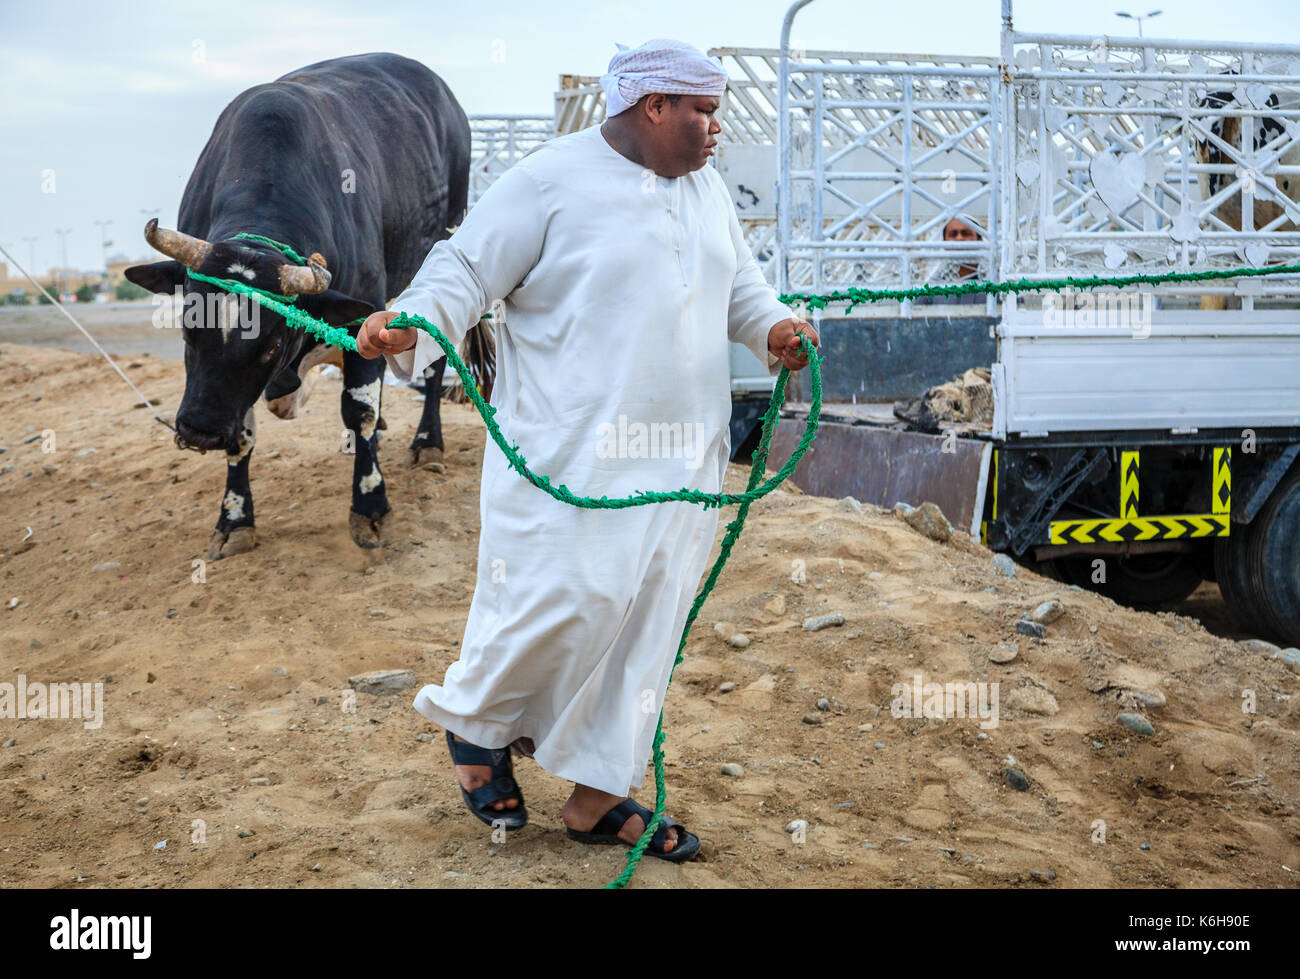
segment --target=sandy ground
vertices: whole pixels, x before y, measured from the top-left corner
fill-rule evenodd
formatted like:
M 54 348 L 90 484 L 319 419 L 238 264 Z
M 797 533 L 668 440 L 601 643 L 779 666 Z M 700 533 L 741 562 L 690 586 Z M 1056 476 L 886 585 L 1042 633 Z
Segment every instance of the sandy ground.
M 437 682 L 456 656 L 474 581 L 482 424 L 469 407 L 444 405 L 449 465 L 445 474 L 404 469 L 404 451 L 420 409 L 410 389 L 387 390 L 384 459 L 392 504 L 387 549 L 363 553 L 349 541 L 347 522 L 351 460 L 339 454 L 338 380 L 321 380 L 303 417 L 284 423 L 259 408 L 258 445 L 251 465 L 260 541 L 254 552 L 207 564 L 205 582 L 192 580 L 217 515 L 223 460 L 179 451 L 98 357 L 6 342 L 0 360 L 3 518 L 0 522 L 0 682 L 104 682 L 104 725 L 89 731 L 77 720 L 0 721 L 0 886 L 93 887 L 246 886 L 595 886 L 618 874 L 625 850 L 568 841 L 558 815 L 569 786 L 526 760 L 515 761 L 532 820 L 502 843 L 464 810 L 440 731 L 409 708 L 413 689 L 383 698 L 358 693 L 354 713 L 340 709 L 348 677 L 369 670 L 410 667 L 422 682 Z M 1208 632 L 1186 615 L 1137 613 L 1024 571 L 1005 578 L 977 544 L 930 541 L 888 513 L 780 490 L 759 504 L 690 641 L 667 701 L 669 811 L 705 840 L 704 859 L 681 867 L 645 859 L 633 886 L 1295 887 L 1300 866 L 1300 677 L 1246 644 Z M 922 681 L 999 683 L 999 721 L 891 716 L 892 685 Z M 174 411 L 184 384 L 179 363 L 143 354 L 122 359 L 134 382 Z M 1016 635 L 1015 619 L 1050 597 L 1066 607 L 1043 641 Z M 1122 709 L 1144 712 L 1156 734 L 1140 737 L 1115 723 Z M 807 633 L 804 618 L 842 612 L 844 625 Z M 713 626 L 722 620 L 751 643 L 733 649 Z M 57 436 L 53 454 L 27 438 L 48 428 Z M 809 822 L 803 843 L 785 830 L 797 818 Z M 1026 775 L 1026 791 L 1009 785 L 1007 767 Z M 732 466 L 727 486 L 740 489 L 747 470 Z M 1243 713 L 1243 691 L 1253 692 L 1256 713 Z M 637 797 L 653 803 L 652 772 Z M 1192 600 L 1212 609 L 1213 588 Z M 1165 706 L 1141 707 L 1137 691 Z

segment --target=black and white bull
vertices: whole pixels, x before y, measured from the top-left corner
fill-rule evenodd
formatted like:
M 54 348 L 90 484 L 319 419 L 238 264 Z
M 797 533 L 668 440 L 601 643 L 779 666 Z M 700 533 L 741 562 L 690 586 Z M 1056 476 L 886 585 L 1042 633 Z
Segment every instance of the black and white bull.
M 354 455 L 350 531 L 358 546 L 379 547 L 389 505 L 377 455 L 384 362 L 331 348 L 287 324 L 281 316 L 188 275 L 191 271 L 297 297 L 294 304 L 331 325 L 346 325 L 381 308 L 407 286 L 431 247 L 461 221 L 467 202 L 470 133 L 466 115 L 445 83 L 421 63 L 392 54 L 374 53 L 319 62 L 242 93 L 222 112 L 185 188 L 175 232 L 147 225 L 146 240 L 171 260 L 128 268 L 126 278 L 156 293 L 181 294 L 187 384 L 176 418 L 176 441 L 183 448 L 224 450 L 228 460 L 226 488 L 208 556 L 218 558 L 248 550 L 256 544 L 248 465 L 255 442 L 254 405 L 261 394 L 277 417 L 292 418 L 311 387 L 311 368 L 330 361 L 342 367 L 341 414 Z M 411 448 L 410 464 L 438 468 L 443 447 L 438 404 L 444 360 L 429 371 L 423 415 Z M 291 261 L 278 248 L 240 233 L 273 239 L 310 258 L 306 266 Z M 476 361 L 486 388 L 490 383 L 490 365 Z M 466 345 L 472 357 L 485 348 L 477 338 Z
M 1198 163 L 1223 168 L 1213 172 L 1198 172 L 1197 177 L 1202 200 L 1208 201 L 1224 195 L 1214 208 L 1214 214 L 1231 229 L 1241 231 L 1259 231 L 1278 221 L 1270 230 L 1284 232 L 1297 230 L 1297 222 L 1283 219 L 1288 210 L 1283 199 L 1300 203 L 1300 174 L 1276 172 L 1276 167 L 1300 167 L 1300 141 L 1289 136 L 1287 121 L 1267 114 L 1251 115 L 1222 114 L 1208 119 L 1208 128 L 1212 138 L 1196 140 L 1195 155 Z M 1239 85 L 1232 89 L 1206 93 L 1198 102 L 1199 106 L 1223 110 L 1243 103 L 1247 86 Z M 1235 192 L 1223 193 L 1239 179 L 1253 183 L 1252 222 L 1246 222 L 1244 216 L 1244 187 Z M 1240 160 L 1262 152 L 1264 162 L 1258 172 L 1246 176 Z M 1201 303 L 1203 309 L 1225 309 L 1228 305 L 1226 296 L 1203 296 Z M 1276 92 L 1269 92 L 1262 109 L 1280 109 L 1280 103 Z M 1287 93 L 1290 101 L 1295 102 L 1294 91 Z
M 1244 116 L 1230 115 L 1215 116 L 1208 125 L 1214 139 L 1197 141 L 1195 149 L 1198 162 L 1217 166 L 1230 165 L 1235 172 L 1202 172 L 1197 175 L 1203 200 L 1208 200 L 1216 196 L 1237 179 L 1243 167 L 1237 164 L 1237 158 L 1263 150 L 1288 136 L 1285 121 L 1268 115 Z M 1287 213 L 1283 203 L 1275 198 L 1275 191 L 1293 201 L 1300 201 L 1300 176 L 1280 175 L 1274 180 L 1267 172 L 1274 168 L 1266 165 L 1254 177 L 1253 230 L 1260 230 Z M 1215 213 L 1234 230 L 1249 230 L 1243 226 L 1243 194 L 1237 193 L 1226 197 L 1216 206 Z M 1220 110 L 1231 106 L 1237 101 L 1235 91 L 1217 91 L 1206 94 L 1198 104 Z M 1300 165 L 1300 142 L 1294 142 L 1279 154 L 1276 163 L 1287 167 Z M 1279 108 L 1278 94 L 1269 92 L 1264 109 Z M 1274 230 L 1295 231 L 1295 222 L 1284 221 Z M 1243 134 L 1249 139 L 1251 150 L 1243 150 Z

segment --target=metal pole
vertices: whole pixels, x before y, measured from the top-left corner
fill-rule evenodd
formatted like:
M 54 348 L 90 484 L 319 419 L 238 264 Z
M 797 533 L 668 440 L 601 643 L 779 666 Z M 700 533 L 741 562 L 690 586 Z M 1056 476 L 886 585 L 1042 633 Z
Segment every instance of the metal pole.
M 60 239 L 60 244 L 61 264 L 59 273 L 56 277 L 56 292 L 61 295 L 65 290 L 62 287 L 67 267 L 66 238 L 72 229 L 66 228 L 64 229 L 55 229 L 55 233 Z
M 913 101 L 913 76 L 909 73 L 901 76 L 902 86 L 902 141 L 901 154 L 903 190 L 901 205 L 901 229 L 904 241 L 909 242 L 913 241 L 912 216 L 911 211 L 913 187 L 912 171 Z M 902 287 L 906 289 L 911 287 L 912 262 L 905 256 L 901 263 Z M 901 306 L 902 316 L 910 318 L 912 314 L 912 302 L 906 299 Z
M 823 146 L 824 76 L 817 74 L 814 92 L 813 118 L 811 130 L 812 148 L 812 164 L 816 179 L 811 220 L 810 237 L 816 247 L 822 245 L 824 225 L 823 192 L 828 182 L 823 167 Z M 823 288 L 823 270 L 824 254 L 819 251 L 814 253 L 813 293 L 820 294 Z
M 1000 244 L 1000 266 L 994 270 L 997 278 L 1009 276 L 1014 265 L 1015 241 L 1018 231 L 1018 217 L 1016 210 L 1015 144 L 1016 108 L 1012 78 L 1014 67 L 1014 31 L 1012 15 L 1012 0 L 1002 0 L 1001 9 L 1000 63 L 999 67 L 1000 113 L 997 138 L 1001 141 L 1001 158 L 998 165 L 1006 169 L 1009 178 L 1000 186 L 1003 223 L 1002 232 L 1003 240 Z M 1016 297 L 1008 295 L 1003 303 L 1003 310 L 1016 307 Z
M 812 0 L 797 0 L 788 9 L 783 19 L 780 39 L 778 101 L 778 219 L 777 236 L 780 259 L 777 264 L 778 282 L 778 292 L 785 293 L 789 291 L 789 260 L 788 256 L 791 214 L 791 193 L 789 173 L 790 161 L 790 125 L 788 115 L 789 60 L 788 50 L 790 34 L 794 15 Z
M 101 235 L 101 250 L 105 271 L 105 277 L 107 278 L 108 272 L 107 253 L 108 241 L 106 233 L 106 227 L 112 224 L 111 218 L 103 220 L 97 220 L 93 222 L 100 229 Z

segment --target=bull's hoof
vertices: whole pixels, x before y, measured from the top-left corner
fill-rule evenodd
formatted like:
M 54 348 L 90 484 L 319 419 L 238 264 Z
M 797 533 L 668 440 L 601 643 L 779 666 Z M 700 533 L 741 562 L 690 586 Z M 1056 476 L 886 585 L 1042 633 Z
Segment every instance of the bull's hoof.
M 208 555 L 209 560 L 216 560 L 253 550 L 256 545 L 255 528 L 250 526 L 236 527 L 228 532 L 215 530 L 210 540 Z
M 373 519 L 357 513 L 353 511 L 349 513 L 349 527 L 352 538 L 357 546 L 369 549 L 384 546 L 383 533 L 383 525 L 386 515 Z
M 443 462 L 444 452 L 441 448 L 430 446 L 418 448 L 412 448 L 409 452 L 408 460 L 410 469 L 422 469 L 426 471 L 437 473 L 444 473 L 446 468 Z

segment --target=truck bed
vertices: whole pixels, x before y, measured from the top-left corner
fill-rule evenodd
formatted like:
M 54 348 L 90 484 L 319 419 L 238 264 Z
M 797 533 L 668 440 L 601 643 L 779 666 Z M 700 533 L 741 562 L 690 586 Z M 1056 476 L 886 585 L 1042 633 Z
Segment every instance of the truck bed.
M 999 325 L 999 359 L 992 372 L 995 397 L 994 436 L 1000 438 L 1072 431 L 1161 430 L 1176 434 L 1199 428 L 1234 429 L 1295 428 L 1300 425 L 1300 310 L 1154 311 L 1150 316 L 1148 337 L 1113 327 L 1047 327 L 1039 311 L 1022 309 Z

